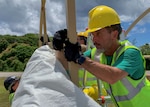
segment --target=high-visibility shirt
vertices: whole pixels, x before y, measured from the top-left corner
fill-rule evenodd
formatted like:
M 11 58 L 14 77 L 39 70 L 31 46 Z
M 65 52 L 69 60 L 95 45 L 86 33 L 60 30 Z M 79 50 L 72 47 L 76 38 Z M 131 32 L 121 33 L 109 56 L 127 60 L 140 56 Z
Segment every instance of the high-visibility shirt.
M 9 96 L 9 100 L 10 106 L 12 103 L 12 101 L 14 97 L 14 93 L 10 93 Z
M 78 72 L 79 76 L 79 86 L 82 87 L 88 87 L 94 85 L 98 84 L 97 83 L 97 79 L 94 75 L 87 71 L 83 68 L 80 68 Z M 90 57 L 92 51 L 90 50 L 88 50 L 88 53 L 87 51 L 85 56 Z M 92 48 L 92 50 L 93 50 L 93 49 Z
M 92 98 L 97 102 L 100 94 L 104 96 L 107 96 L 107 93 L 102 84 L 102 82 L 101 82 L 98 84 L 98 80 L 99 81 L 94 75 L 87 71 L 83 68 L 82 67 L 79 71 L 79 81 L 80 87 L 83 87 L 83 92 Z M 96 52 L 96 48 L 92 48 L 92 49 L 85 52 L 84 55 L 84 56 L 91 57 L 91 54 Z M 100 86 L 98 87 L 98 85 L 100 85 L 102 86 Z M 101 87 L 101 89 L 97 89 L 99 88 Z M 93 58 L 92 58 L 93 60 L 95 59 Z M 99 92 L 100 91 L 102 92 Z
M 129 75 L 125 77 L 113 84 L 108 84 L 108 83 L 103 81 L 104 85 L 104 86 L 107 91 L 111 96 L 112 100 L 113 100 L 117 107 L 149 107 L 149 103 L 150 93 L 149 95 L 150 89 L 150 82 L 146 79 L 145 74 L 145 73 L 144 69 L 143 69 L 143 73 L 142 77 L 136 79 L 131 76 L 133 75 L 131 70 L 129 74 Z M 121 42 L 121 45 L 116 51 L 113 55 L 112 58 L 110 65 L 115 67 L 117 66 L 116 61 L 117 63 L 119 59 L 120 60 L 121 56 L 125 54 L 125 50 L 126 52 L 129 48 L 130 49 L 136 50 L 141 54 L 139 55 L 143 61 L 143 63 L 138 66 L 141 66 L 142 64 L 143 68 L 144 68 L 145 66 L 145 62 L 144 58 L 138 48 L 132 45 L 129 41 L 126 40 Z M 102 53 L 100 57 L 100 63 L 104 64 L 108 64 L 107 56 L 106 56 Z M 135 72 L 140 72 L 141 69 L 136 70 L 138 71 L 132 71 Z M 130 56 L 133 57 L 139 57 L 137 56 Z M 127 70 L 129 70 L 128 68 Z M 124 71 L 126 71 L 125 69 Z

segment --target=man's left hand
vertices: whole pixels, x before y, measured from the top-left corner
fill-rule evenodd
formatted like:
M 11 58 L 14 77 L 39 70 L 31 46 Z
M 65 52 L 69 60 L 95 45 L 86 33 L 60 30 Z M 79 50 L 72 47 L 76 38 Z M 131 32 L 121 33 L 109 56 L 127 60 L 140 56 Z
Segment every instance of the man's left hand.
M 64 48 L 63 45 L 64 44 L 66 39 L 67 39 L 67 29 L 64 29 L 57 31 L 54 35 L 52 43 L 53 43 L 53 47 L 55 50 L 59 50 L 59 51 L 63 49 Z

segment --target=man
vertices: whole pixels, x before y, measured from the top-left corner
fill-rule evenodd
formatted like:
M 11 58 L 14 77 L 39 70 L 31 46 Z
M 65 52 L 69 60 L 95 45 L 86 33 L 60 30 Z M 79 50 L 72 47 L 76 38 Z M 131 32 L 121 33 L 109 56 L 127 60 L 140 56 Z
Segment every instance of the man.
M 18 87 L 20 78 L 19 78 L 15 76 L 10 76 L 6 78 L 4 82 L 4 86 L 6 90 L 8 90 L 10 94 L 9 95 L 9 101 L 11 105 L 14 95 L 14 93 Z
M 93 42 L 96 47 L 95 51 L 91 52 L 92 54 L 91 53 L 92 61 L 91 59 L 80 54 L 79 50 L 80 51 L 78 43 L 74 44 L 70 43 L 69 40 L 65 42 L 66 46 L 65 47 L 65 56 L 68 61 L 73 61 L 78 64 L 103 81 L 104 86 L 111 97 L 113 101 L 117 107 L 149 107 L 149 101 L 145 99 L 150 99 L 150 94 L 148 94 L 150 90 L 150 82 L 146 79 L 145 74 L 145 61 L 139 49 L 131 44 L 130 42 L 126 40 L 121 42 L 119 40 L 121 32 L 122 31 L 120 19 L 116 11 L 110 7 L 102 5 L 101 6 L 97 6 L 90 10 L 89 13 L 88 30 L 86 31 L 92 34 L 93 38 Z M 143 99 L 144 96 L 144 101 Z
M 98 92 L 97 81 L 96 77 L 91 74 L 91 73 L 87 71 L 83 68 L 80 68 L 78 72 L 79 76 L 79 87 L 80 87 L 82 88 L 84 93 L 88 95 L 96 101 L 97 101 L 98 97 Z M 88 40 L 88 32 L 84 32 L 86 31 L 82 32 L 79 32 L 77 35 L 77 41 L 81 46 L 82 53 L 86 51 L 87 49 L 88 51 L 88 45 L 90 45 Z M 91 50 L 91 47 L 90 48 Z
M 87 44 L 87 40 L 88 34 L 87 32 L 79 32 L 77 35 L 77 43 L 78 41 L 81 45 L 82 44 L 86 45 Z
M 92 74 L 88 73 L 82 68 L 79 70 L 79 85 L 83 87 L 84 89 L 86 85 L 87 86 L 90 86 L 94 84 L 96 84 L 96 79 Z M 83 45 L 81 47 L 83 48 L 81 49 L 83 53 L 84 52 L 87 50 L 87 41 L 88 33 L 86 32 L 79 32 L 77 35 L 77 42 L 81 45 Z

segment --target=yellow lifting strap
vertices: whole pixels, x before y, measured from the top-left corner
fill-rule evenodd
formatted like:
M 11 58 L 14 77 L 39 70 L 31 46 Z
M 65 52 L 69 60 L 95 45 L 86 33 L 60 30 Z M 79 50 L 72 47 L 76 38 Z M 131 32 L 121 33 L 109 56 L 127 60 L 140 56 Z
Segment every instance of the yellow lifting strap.
M 41 14 L 40 14 L 40 32 L 39 32 L 39 46 L 41 46 L 42 45 L 42 41 L 41 40 L 42 37 L 43 37 L 43 43 L 48 43 L 48 35 L 47 35 L 47 28 L 46 28 L 46 13 L 45 13 L 45 3 L 46 3 L 46 0 L 41 0 Z M 43 28 L 44 28 L 44 32 L 43 32 Z M 44 33 L 44 34 L 43 34 Z

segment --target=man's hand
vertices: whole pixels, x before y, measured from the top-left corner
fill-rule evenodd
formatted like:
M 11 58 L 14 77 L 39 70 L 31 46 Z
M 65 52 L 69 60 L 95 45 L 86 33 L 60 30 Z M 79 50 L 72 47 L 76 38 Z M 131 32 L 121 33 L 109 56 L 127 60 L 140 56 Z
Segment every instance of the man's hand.
M 53 47 L 55 50 L 59 50 L 59 51 L 64 48 L 63 45 L 64 44 L 66 39 L 67 39 L 67 29 L 62 29 L 64 30 L 60 30 L 55 33 L 53 39 L 52 44 L 53 42 Z
M 68 62 L 69 61 L 74 61 L 76 63 L 81 64 L 85 61 L 85 57 L 80 54 L 81 48 L 81 47 L 78 42 L 74 44 L 70 42 L 69 41 L 69 40 L 65 42 L 65 49 L 64 53 L 65 51 L 65 56 Z

